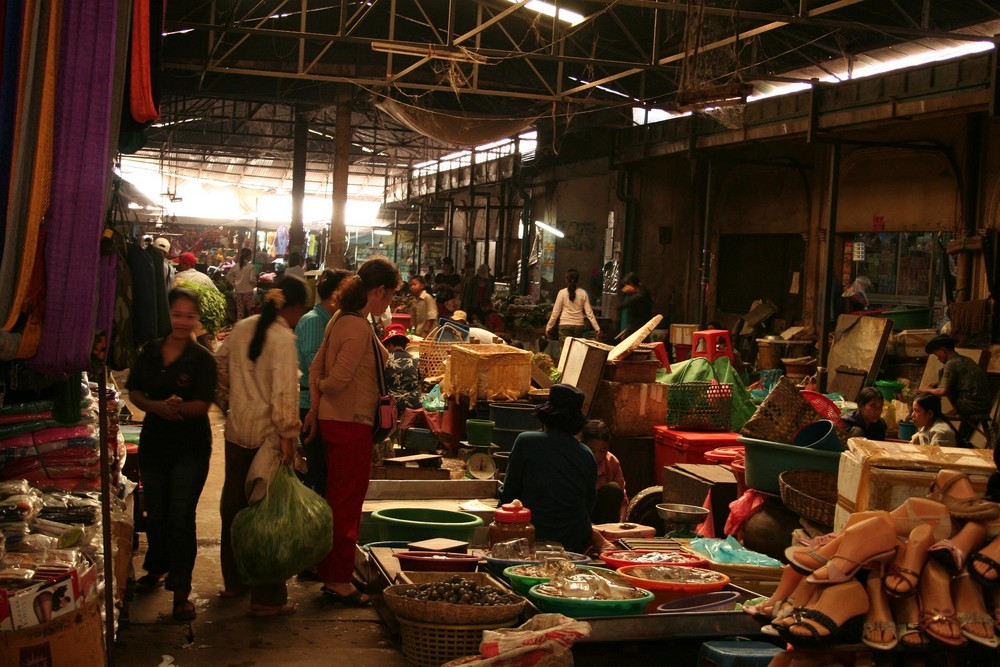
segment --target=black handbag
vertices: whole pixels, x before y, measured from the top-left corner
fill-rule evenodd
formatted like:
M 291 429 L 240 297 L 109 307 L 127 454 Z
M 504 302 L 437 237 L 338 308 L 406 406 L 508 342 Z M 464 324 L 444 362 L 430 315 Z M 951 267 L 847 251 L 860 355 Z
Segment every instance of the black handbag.
M 373 421 L 373 442 L 378 443 L 394 434 L 398 426 L 398 416 L 394 398 L 386 391 L 384 368 L 380 362 L 381 358 L 373 333 L 372 343 L 376 369 L 376 376 L 378 383 L 379 394 L 377 406 Z

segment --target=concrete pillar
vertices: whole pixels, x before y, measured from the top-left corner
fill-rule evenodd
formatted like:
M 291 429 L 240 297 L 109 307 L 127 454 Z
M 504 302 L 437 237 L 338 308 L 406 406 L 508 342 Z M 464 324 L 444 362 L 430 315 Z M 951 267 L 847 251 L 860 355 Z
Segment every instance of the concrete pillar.
M 345 264 L 346 211 L 352 131 L 351 120 L 351 102 L 350 87 L 345 85 L 340 90 L 337 101 L 335 123 L 335 143 L 333 183 L 333 208 L 326 264 L 327 268 L 344 268 Z
M 304 252 L 305 236 L 303 222 L 303 210 L 307 164 L 307 146 L 308 128 L 305 116 L 296 110 L 294 126 L 293 143 L 292 188 L 292 211 L 289 235 L 289 252 L 297 251 Z

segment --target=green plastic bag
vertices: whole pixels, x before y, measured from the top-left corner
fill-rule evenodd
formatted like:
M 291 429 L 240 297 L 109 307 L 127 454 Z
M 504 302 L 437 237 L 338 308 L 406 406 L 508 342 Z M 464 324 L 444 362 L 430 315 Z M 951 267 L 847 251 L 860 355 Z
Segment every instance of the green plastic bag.
M 732 411 L 730 428 L 731 432 L 739 432 L 747 421 L 752 417 L 756 410 L 749 392 L 739 376 L 732 367 L 727 357 L 721 357 L 715 360 L 714 365 L 705 358 L 698 357 L 671 365 L 671 373 L 656 379 L 663 384 L 717 380 L 718 382 L 732 384 Z
M 290 466 L 281 464 L 262 500 L 240 511 L 232 522 L 232 545 L 238 571 L 243 582 L 249 585 L 280 583 L 314 565 L 327 555 L 332 545 L 332 513 L 325 499 L 306 487 L 297 479 Z
M 445 410 L 445 404 L 440 385 L 435 385 L 424 397 L 422 401 L 423 409 L 428 412 L 439 412 Z

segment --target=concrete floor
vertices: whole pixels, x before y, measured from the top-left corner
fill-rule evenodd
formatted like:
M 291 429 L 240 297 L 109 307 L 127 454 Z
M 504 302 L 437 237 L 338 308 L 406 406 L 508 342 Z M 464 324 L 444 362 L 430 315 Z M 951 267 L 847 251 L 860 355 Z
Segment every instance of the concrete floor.
M 213 448 L 211 470 L 199 504 L 197 522 L 199 547 L 191 598 L 198 610 L 198 617 L 194 622 L 178 623 L 171 618 L 172 594 L 162 589 L 133 597 L 128 609 L 128 618 L 122 623 L 114 653 L 115 665 L 142 667 L 190 667 L 195 665 L 237 667 L 295 665 L 301 667 L 313 665 L 348 664 L 360 667 L 402 667 L 406 662 L 373 609 L 349 609 L 321 598 L 318 583 L 289 580 L 289 599 L 298 605 L 298 612 L 290 617 L 248 618 L 249 599 L 222 600 L 217 597 L 222 581 L 219 559 L 220 530 L 219 501 L 224 478 L 223 416 L 213 407 Z M 138 577 L 145 573 L 141 567 L 146 544 L 142 534 L 139 547 L 132 561 Z

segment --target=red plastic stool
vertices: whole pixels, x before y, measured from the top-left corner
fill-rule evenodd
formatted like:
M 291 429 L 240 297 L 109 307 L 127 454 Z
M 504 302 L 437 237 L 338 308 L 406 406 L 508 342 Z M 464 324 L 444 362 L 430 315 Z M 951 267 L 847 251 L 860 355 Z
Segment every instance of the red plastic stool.
M 692 358 L 703 357 L 713 364 L 717 358 L 727 357 L 733 362 L 734 356 L 729 332 L 724 330 L 711 329 L 692 333 L 692 347 L 691 354 Z

